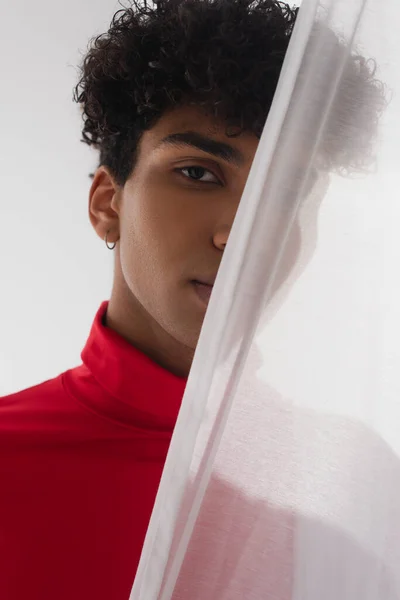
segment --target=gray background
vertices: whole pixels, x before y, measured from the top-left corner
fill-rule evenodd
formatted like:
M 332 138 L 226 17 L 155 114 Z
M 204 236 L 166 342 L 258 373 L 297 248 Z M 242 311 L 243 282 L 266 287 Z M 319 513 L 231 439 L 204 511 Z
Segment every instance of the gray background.
M 2 1 L 0 8 L 1 35 L 0 41 L 1 89 L 0 127 L 1 132 L 0 175 L 1 196 L 0 205 L 1 242 L 0 261 L 0 396 L 40 382 L 78 364 L 95 313 L 101 301 L 109 297 L 112 274 L 112 255 L 93 231 L 88 218 L 88 193 L 91 182 L 87 174 L 96 166 L 96 154 L 80 141 L 81 118 L 78 106 L 72 100 L 72 89 L 78 78 L 77 66 L 90 38 L 106 30 L 113 14 L 121 6 L 110 0 L 72 0 L 63 3 L 46 0 L 8 2 Z

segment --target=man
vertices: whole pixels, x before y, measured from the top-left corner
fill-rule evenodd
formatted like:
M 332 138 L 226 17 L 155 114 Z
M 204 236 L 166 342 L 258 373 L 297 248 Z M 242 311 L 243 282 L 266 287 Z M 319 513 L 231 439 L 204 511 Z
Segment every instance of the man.
M 84 60 L 75 98 L 84 111 L 83 140 L 99 150 L 100 160 L 89 194 L 89 217 L 96 232 L 115 253 L 115 275 L 110 301 L 101 304 L 82 355 L 83 364 L 35 387 L 3 398 L 0 404 L 0 478 L 0 598 L 6 600 L 128 600 L 168 448 L 212 288 L 272 100 L 298 11 L 273 0 L 161 0 L 153 7 L 137 4 L 116 14 L 108 32 L 94 40 Z

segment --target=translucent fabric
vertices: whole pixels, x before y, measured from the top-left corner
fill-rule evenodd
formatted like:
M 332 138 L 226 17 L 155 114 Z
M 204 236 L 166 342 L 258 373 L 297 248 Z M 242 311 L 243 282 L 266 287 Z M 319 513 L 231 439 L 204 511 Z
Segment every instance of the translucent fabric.
M 135 600 L 391 600 L 400 599 L 400 215 L 398 161 L 400 154 L 400 4 L 395 0 L 303 0 L 276 94 L 230 236 L 209 305 L 152 516 L 131 598 Z

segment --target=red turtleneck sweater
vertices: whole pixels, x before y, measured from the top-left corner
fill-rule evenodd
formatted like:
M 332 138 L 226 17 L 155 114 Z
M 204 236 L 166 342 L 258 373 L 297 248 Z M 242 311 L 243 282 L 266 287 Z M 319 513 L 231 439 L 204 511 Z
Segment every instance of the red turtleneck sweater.
M 102 323 L 108 304 L 103 302 L 98 312 L 82 355 L 83 364 L 37 386 L 0 399 L 0 600 L 128 600 L 171 437 L 187 380 L 179 378 L 159 366 Z

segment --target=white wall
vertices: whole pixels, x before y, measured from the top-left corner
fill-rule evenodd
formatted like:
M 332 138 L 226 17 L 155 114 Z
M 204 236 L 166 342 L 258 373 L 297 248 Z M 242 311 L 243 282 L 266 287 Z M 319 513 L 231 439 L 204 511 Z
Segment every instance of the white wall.
M 90 182 L 88 174 L 96 165 L 96 154 L 80 141 L 81 118 L 78 107 L 72 100 L 72 89 L 77 80 L 77 65 L 90 37 L 106 30 L 113 14 L 120 6 L 113 0 L 69 0 L 63 3 L 46 0 L 8 2 L 2 1 L 0 8 L 1 35 L 0 42 L 1 92 L 0 117 L 1 144 L 0 157 L 0 228 L 1 236 L 0 271 L 0 396 L 40 382 L 78 364 L 96 310 L 102 300 L 109 298 L 112 279 L 112 255 L 91 228 L 87 211 Z
M 1 142 L 0 149 L 0 179 L 1 191 L 0 210 L 1 240 L 0 265 L 0 396 L 43 381 L 80 362 L 80 353 L 88 334 L 95 313 L 101 301 L 109 297 L 112 279 L 112 255 L 91 228 L 87 213 L 87 203 L 90 180 L 87 175 L 96 165 L 96 154 L 80 141 L 80 116 L 78 107 L 72 100 L 72 89 L 77 80 L 77 66 L 90 38 L 106 30 L 113 14 L 122 6 L 114 0 L 69 0 L 63 3 L 55 3 L 48 0 L 21 0 L 9 2 L 3 0 L 0 6 L 1 35 L 0 40 L 1 91 L 0 120 Z

